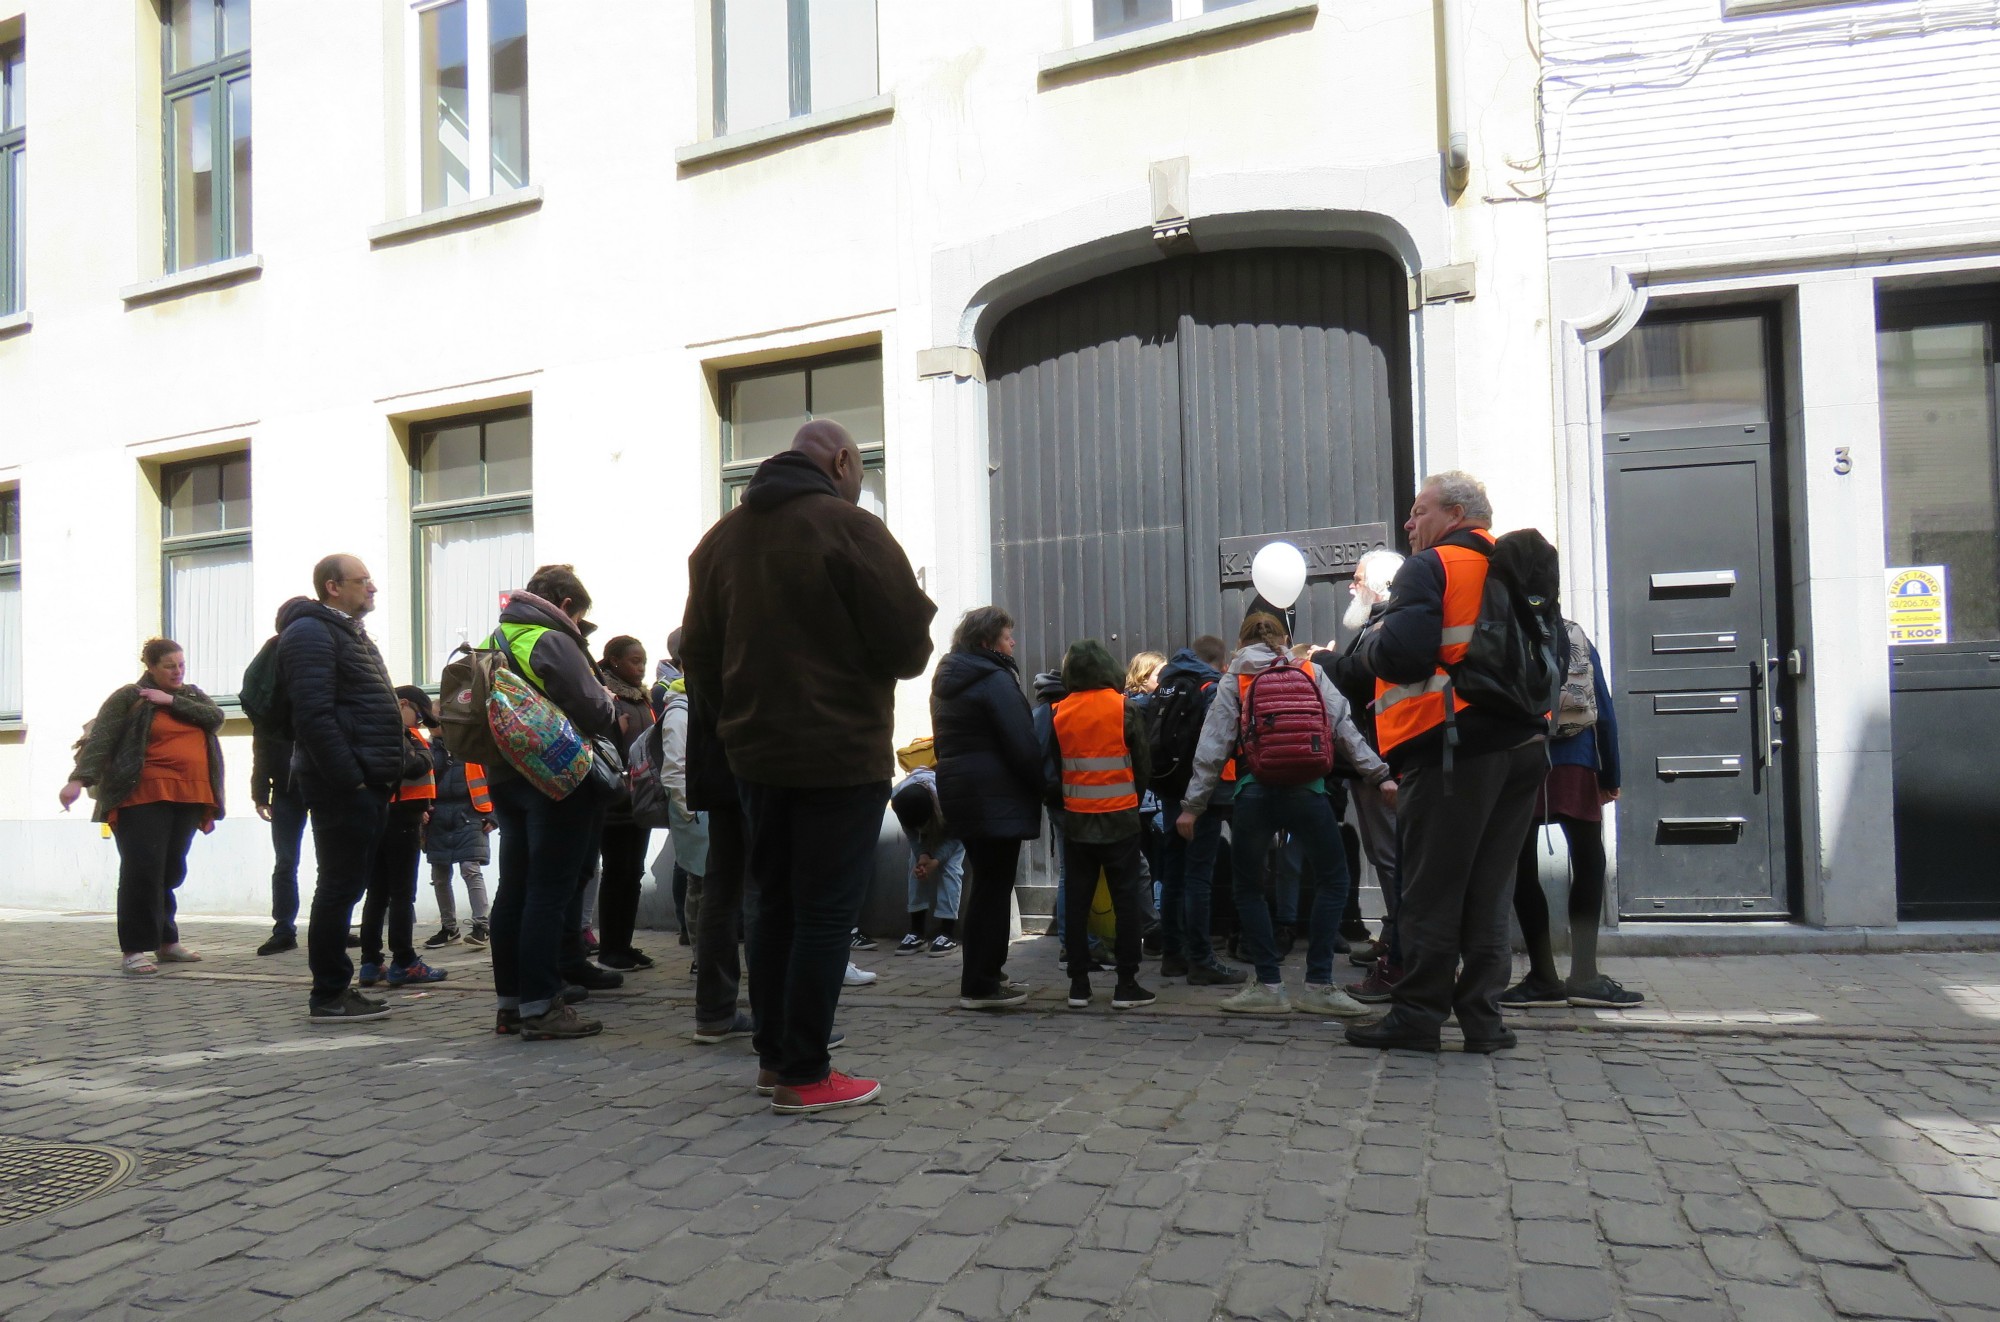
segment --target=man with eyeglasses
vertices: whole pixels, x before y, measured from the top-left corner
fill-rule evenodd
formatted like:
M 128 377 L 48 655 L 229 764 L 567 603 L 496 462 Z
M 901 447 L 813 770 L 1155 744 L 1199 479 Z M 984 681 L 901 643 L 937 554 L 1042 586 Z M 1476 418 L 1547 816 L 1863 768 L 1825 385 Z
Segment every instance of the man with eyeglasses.
M 403 780 L 404 726 L 387 668 L 361 621 L 374 607 L 377 588 L 363 563 L 353 556 L 335 554 L 314 566 L 315 601 L 298 600 L 281 615 L 279 658 L 282 687 L 290 708 L 294 737 L 293 770 L 310 817 L 318 869 L 308 928 L 308 960 L 313 980 L 308 1013 L 313 1026 L 341 1026 L 387 1015 L 386 1003 L 357 991 L 345 942 L 355 904 L 363 897 L 393 790 Z

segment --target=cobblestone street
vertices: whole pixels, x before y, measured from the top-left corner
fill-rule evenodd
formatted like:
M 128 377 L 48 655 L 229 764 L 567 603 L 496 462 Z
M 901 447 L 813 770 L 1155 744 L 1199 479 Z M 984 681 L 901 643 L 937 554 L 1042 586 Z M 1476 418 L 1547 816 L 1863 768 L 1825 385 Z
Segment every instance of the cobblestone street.
M 860 954 L 882 980 L 844 997 L 838 1067 L 884 1080 L 884 1103 L 814 1118 L 775 1117 L 753 1092 L 749 1043 L 693 1045 L 686 954 L 651 932 L 658 967 L 591 1001 L 607 1031 L 583 1044 L 529 1044 L 492 1035 L 483 959 L 456 947 L 439 955 L 452 980 L 423 992 L 392 992 L 397 1014 L 372 1032 L 307 1029 L 303 953 L 257 960 L 260 925 L 190 921 L 185 938 L 207 961 L 141 981 L 116 974 L 108 922 L 17 917 L 0 924 L 0 1159 L 56 1143 L 110 1148 L 130 1165 L 111 1191 L 36 1215 L 0 1180 L 0 1318 L 302 1318 L 628 1319 L 1211 1318 L 1633 1319 L 2000 1318 L 2000 957 L 1983 953 L 1613 961 L 1611 972 L 1652 998 L 1643 1012 L 1544 1011 L 1514 1017 L 1522 1043 L 1512 1054 L 1424 1056 L 1356 1052 L 1316 1018 L 1234 1021 L 1212 1011 L 1219 993 L 1174 985 L 1146 1012 L 1064 1011 L 1050 940 L 1018 944 L 1009 970 L 1041 989 L 1028 1011 L 989 1017 L 951 1009 L 957 961 Z

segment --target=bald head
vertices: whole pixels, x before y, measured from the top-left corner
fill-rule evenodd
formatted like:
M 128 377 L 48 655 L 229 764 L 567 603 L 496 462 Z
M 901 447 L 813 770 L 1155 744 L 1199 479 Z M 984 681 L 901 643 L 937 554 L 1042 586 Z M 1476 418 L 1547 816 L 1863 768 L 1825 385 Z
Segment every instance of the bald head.
M 837 423 L 824 419 L 807 422 L 796 434 L 791 450 L 804 455 L 831 479 L 840 495 L 849 502 L 858 504 L 862 489 L 863 461 L 857 446 L 849 433 Z

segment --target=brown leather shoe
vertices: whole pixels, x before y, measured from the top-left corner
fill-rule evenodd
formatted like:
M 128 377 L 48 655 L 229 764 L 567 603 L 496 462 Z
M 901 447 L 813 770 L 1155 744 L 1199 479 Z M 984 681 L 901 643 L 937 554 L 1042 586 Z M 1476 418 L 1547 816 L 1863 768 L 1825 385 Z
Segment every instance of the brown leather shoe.
M 775 1094 L 778 1084 L 778 1076 L 777 1071 L 759 1068 L 756 1084 L 757 1095 L 769 1097 Z

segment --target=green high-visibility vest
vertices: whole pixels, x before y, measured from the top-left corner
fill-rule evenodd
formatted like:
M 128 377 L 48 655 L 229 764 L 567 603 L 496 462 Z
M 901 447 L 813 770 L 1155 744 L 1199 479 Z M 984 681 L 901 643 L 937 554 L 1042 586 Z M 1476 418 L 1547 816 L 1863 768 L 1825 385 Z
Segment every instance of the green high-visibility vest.
M 502 622 L 495 634 L 503 649 L 509 653 L 517 670 L 538 690 L 547 692 L 531 663 L 532 652 L 540 637 L 549 631 L 549 626 Z

